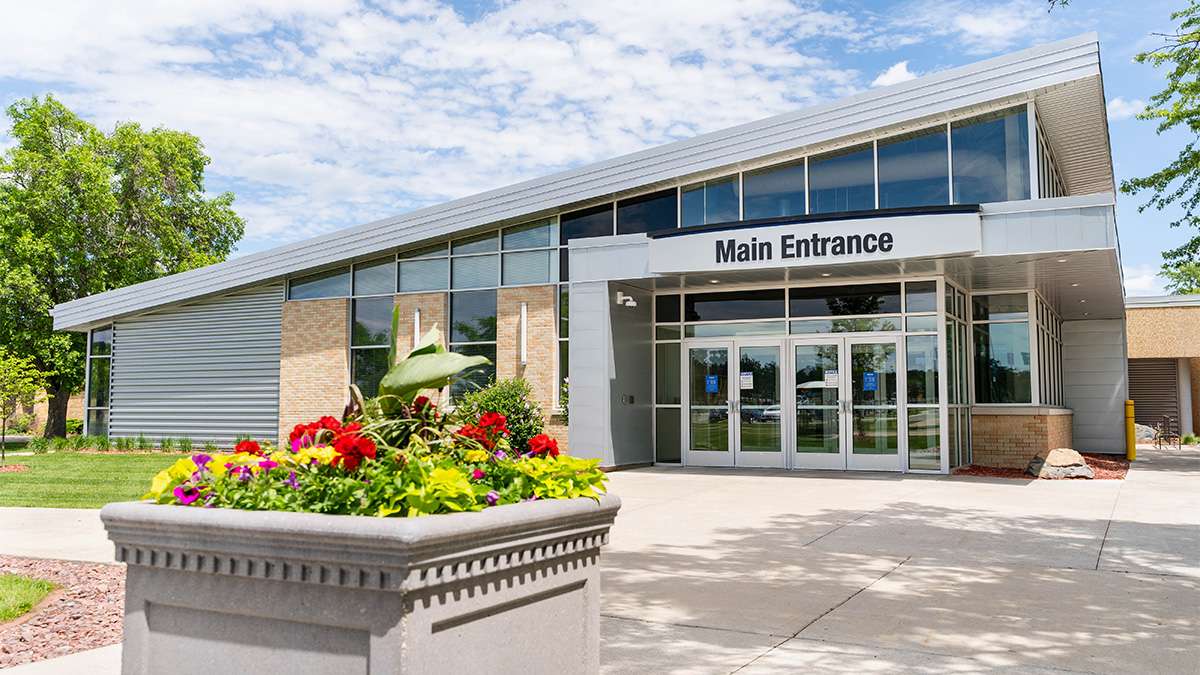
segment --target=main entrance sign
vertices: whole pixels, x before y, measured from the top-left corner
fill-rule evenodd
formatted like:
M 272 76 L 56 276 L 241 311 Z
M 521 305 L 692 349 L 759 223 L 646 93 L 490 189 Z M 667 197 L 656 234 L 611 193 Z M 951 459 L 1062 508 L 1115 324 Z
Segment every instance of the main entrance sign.
M 803 222 L 776 224 L 761 227 L 674 233 L 670 236 L 651 239 L 649 250 L 650 272 L 667 273 L 823 265 L 851 262 L 890 260 L 978 253 L 981 249 L 981 219 L 977 213 L 949 213 L 867 218 L 824 222 Z

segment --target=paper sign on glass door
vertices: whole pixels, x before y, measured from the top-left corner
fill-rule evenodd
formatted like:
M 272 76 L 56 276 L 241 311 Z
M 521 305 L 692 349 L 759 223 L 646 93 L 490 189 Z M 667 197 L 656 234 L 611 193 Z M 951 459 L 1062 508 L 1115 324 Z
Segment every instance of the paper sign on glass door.
M 839 370 L 826 370 L 824 373 L 824 379 L 823 386 L 827 388 L 835 388 L 839 386 Z
M 754 389 L 754 375 L 752 371 L 748 372 L 740 372 L 739 380 L 741 389 Z
M 705 393 L 718 393 L 719 389 L 718 379 L 718 375 L 705 375 Z
M 867 371 L 863 373 L 863 392 L 874 392 L 878 390 L 878 373 L 874 371 Z

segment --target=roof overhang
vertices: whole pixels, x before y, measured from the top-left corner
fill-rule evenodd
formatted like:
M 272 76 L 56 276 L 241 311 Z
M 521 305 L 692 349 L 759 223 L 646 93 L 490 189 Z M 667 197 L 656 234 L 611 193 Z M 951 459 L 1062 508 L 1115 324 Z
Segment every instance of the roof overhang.
M 1091 33 L 854 95 L 844 99 L 650 149 L 343 230 L 198 269 L 64 303 L 52 309 L 56 330 L 77 330 L 156 307 L 220 293 L 381 254 L 471 230 L 564 211 L 585 202 L 618 196 L 652 186 L 678 183 L 704 173 L 810 150 L 856 135 L 877 134 L 922 125 L 976 108 L 995 107 L 998 102 L 1035 102 L 1049 136 L 1059 135 L 1065 140 L 1051 142 L 1071 192 L 1111 191 L 1112 182 L 1097 36 Z

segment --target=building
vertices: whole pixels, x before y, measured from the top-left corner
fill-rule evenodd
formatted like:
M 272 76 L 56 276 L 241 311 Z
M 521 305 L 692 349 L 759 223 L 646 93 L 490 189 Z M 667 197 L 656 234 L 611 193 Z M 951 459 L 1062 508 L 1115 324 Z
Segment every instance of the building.
M 968 462 L 1017 467 L 1040 449 L 1067 446 L 1098 453 L 1123 451 L 1122 406 L 1127 394 L 1124 308 L 1114 207 L 1114 183 L 1097 38 L 1088 34 L 496 190 L 207 267 L 60 305 L 53 310 L 56 328 L 90 332 L 89 432 L 231 441 L 238 433 L 273 438 L 298 421 L 340 411 L 350 381 L 372 392 L 393 339 L 403 346 L 434 324 L 446 327 L 449 348 L 492 358 L 495 376 L 527 378 L 546 409 L 557 408 L 561 381 L 569 380 L 570 450 L 612 466 L 648 464 L 946 472 Z M 387 322 L 394 306 L 403 318 L 396 336 Z
M 1155 427 L 1162 425 L 1164 416 L 1174 421 L 1170 429 L 1185 435 L 1195 433 L 1196 420 L 1200 418 L 1200 386 L 1200 295 L 1179 295 L 1175 296 L 1133 297 L 1126 298 L 1126 317 L 1128 340 L 1129 396 L 1135 403 L 1135 420 L 1140 424 Z

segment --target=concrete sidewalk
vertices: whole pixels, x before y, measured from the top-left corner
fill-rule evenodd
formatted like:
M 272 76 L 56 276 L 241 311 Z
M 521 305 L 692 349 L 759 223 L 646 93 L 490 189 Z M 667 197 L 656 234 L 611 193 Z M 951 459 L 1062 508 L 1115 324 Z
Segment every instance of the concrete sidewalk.
M 1170 454 L 1145 448 L 1126 481 L 1045 481 L 873 474 L 655 468 L 612 473 L 612 489 L 625 503 L 603 556 L 602 665 L 604 673 L 983 672 L 1200 672 L 1200 453 L 1192 448 Z M 0 516 L 0 551 L 21 554 L 108 561 L 112 554 L 94 511 L 4 509 Z M 105 675 L 119 671 L 119 648 L 90 651 L 86 667 L 58 658 L 34 670 L 12 669 L 13 674 L 75 673 Z

